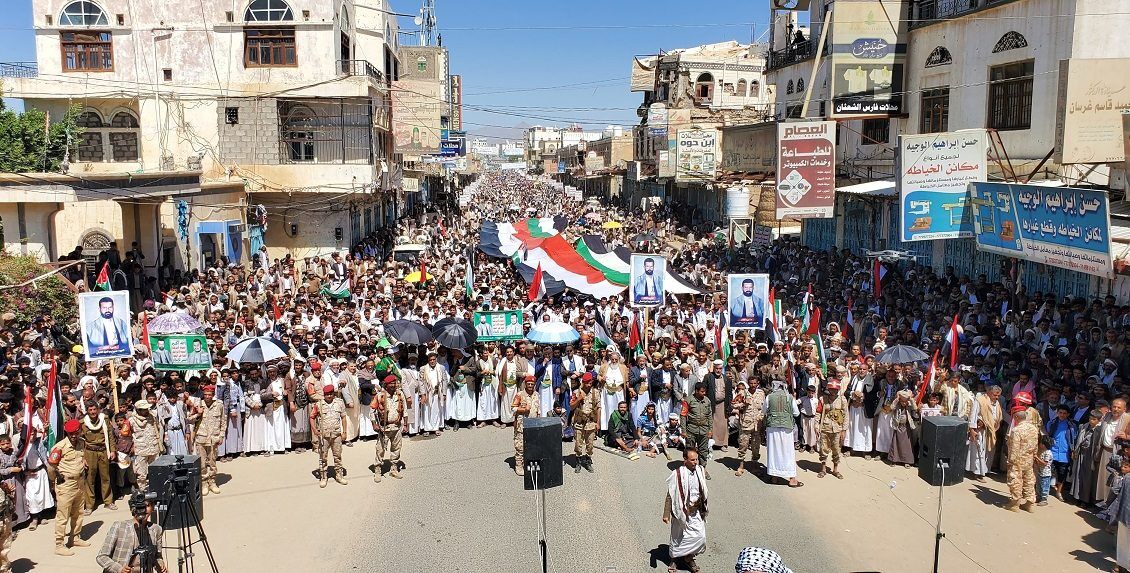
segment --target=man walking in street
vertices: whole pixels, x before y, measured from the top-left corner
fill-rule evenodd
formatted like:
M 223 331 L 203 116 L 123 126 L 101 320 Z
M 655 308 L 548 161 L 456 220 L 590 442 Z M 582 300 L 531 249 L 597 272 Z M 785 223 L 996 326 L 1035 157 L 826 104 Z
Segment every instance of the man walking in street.
M 816 416 L 816 423 L 819 431 L 818 452 L 821 465 L 818 475 L 822 479 L 826 474 L 826 460 L 831 457 L 832 464 L 832 475 L 842 480 L 844 476 L 837 470 L 841 459 L 841 446 L 844 436 L 848 405 L 846 398 L 840 393 L 841 385 L 838 379 L 830 379 L 827 383 Z
M 712 420 L 713 410 L 712 403 L 707 397 L 707 383 L 699 382 L 694 385 L 693 394 L 687 399 L 687 410 L 683 422 L 687 446 L 697 449 L 700 457 L 698 459 L 706 479 L 711 480 L 709 472 L 705 469 L 705 464 L 710 455 L 709 440 L 713 437 Z
M 334 478 L 340 485 L 347 485 L 341 458 L 342 434 L 346 414 L 344 402 L 335 396 L 336 386 L 332 384 L 326 384 L 323 389 L 323 400 L 311 405 L 310 421 L 315 440 L 319 445 L 319 487 L 325 488 L 328 480 L 327 471 L 327 457 L 332 452 L 334 464 Z
M 671 562 L 668 569 L 669 573 L 675 573 L 680 562 L 693 573 L 697 573 L 699 569 L 694 557 L 706 550 L 706 529 L 708 490 L 704 481 L 705 473 L 699 462 L 699 452 L 692 446 L 688 445 L 683 451 L 683 464 L 672 471 L 667 480 L 667 490 L 662 521 L 670 526 L 670 536 L 669 551 Z
M 84 481 L 87 468 L 80 436 L 83 424 L 78 420 L 72 419 L 64 423 L 65 438 L 54 445 L 48 456 L 49 471 L 56 486 L 56 495 L 55 554 L 63 556 L 75 555 L 71 547 L 85 547 L 91 545 L 80 538 L 83 522 L 83 509 L 86 501 Z
M 215 386 L 209 385 L 203 388 L 203 402 L 194 408 L 198 421 L 193 443 L 197 454 L 200 458 L 202 491 L 203 495 L 222 493 L 214 481 L 217 473 L 216 459 L 217 449 L 223 440 L 226 427 L 225 409 L 222 402 L 215 400 Z
M 757 388 L 758 382 L 752 376 L 747 383 L 754 388 L 748 392 L 746 381 L 738 381 L 736 394 L 733 402 L 733 406 L 738 418 L 738 452 L 739 466 L 734 475 L 743 476 L 745 469 L 746 452 L 751 450 L 751 461 L 755 466 L 759 465 L 761 442 L 760 438 L 764 417 L 764 407 L 765 393 Z
M 374 482 L 379 483 L 383 476 L 386 453 L 391 467 L 390 476 L 397 479 L 403 478 L 399 472 L 405 409 L 407 400 L 404 395 L 397 387 L 397 377 L 390 374 L 384 378 L 384 389 L 378 391 L 370 405 L 375 415 L 374 428 L 377 432 Z
M 573 424 L 575 435 L 574 449 L 577 460 L 575 469 L 575 473 L 579 473 L 582 467 L 591 473 L 593 472 L 592 461 L 594 437 L 598 427 L 601 414 L 601 404 L 600 393 L 593 388 L 593 376 L 592 372 L 585 372 L 581 378 L 581 388 L 573 392 L 570 402 L 570 407 L 573 413 Z
M 520 476 L 524 475 L 524 439 L 523 432 L 524 420 L 528 417 L 537 417 L 540 410 L 539 396 L 536 390 L 535 376 L 528 373 L 525 377 L 523 390 L 516 395 L 511 406 L 514 418 L 515 473 Z
M 1040 430 L 1028 419 L 1028 412 L 1022 404 L 1014 407 L 1012 418 L 1015 425 L 1008 433 L 1007 442 L 1007 477 L 1011 500 L 1003 507 L 1011 511 L 1016 511 L 1020 508 L 1031 512 L 1036 501 L 1034 467 L 1034 462 Z

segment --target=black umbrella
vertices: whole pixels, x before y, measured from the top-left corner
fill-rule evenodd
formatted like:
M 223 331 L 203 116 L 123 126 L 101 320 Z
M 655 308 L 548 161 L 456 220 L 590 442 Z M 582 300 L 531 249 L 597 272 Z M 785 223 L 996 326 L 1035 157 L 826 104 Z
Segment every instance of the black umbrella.
M 912 346 L 902 345 L 895 345 L 879 353 L 876 357 L 877 362 L 889 364 L 903 364 L 923 361 L 929 359 L 929 355 L 918 348 Z
M 444 347 L 455 349 L 462 349 L 474 345 L 477 340 L 477 333 L 472 323 L 464 319 L 449 317 L 436 322 L 432 327 L 431 332 L 437 342 Z
M 241 364 L 248 363 L 260 364 L 287 357 L 289 352 L 288 345 L 274 339 L 266 337 L 253 337 L 239 341 L 227 354 L 227 358 Z
M 401 319 L 390 321 L 383 324 L 386 336 L 397 343 L 401 343 L 415 345 L 422 345 L 433 340 L 434 338 L 430 330 L 421 324 L 416 322 Z

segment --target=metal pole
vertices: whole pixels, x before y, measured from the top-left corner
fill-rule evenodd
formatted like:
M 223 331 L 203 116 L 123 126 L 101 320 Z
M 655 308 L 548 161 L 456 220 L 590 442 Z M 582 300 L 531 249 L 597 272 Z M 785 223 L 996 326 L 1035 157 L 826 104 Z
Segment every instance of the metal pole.
M 940 544 L 942 539 L 946 535 L 941 531 L 942 503 L 945 481 L 945 471 L 948 465 L 943 459 L 937 462 L 941 470 L 941 480 L 939 484 L 938 503 L 938 514 L 936 524 L 936 529 L 934 553 L 933 568 L 933 573 L 938 573 L 939 567 Z
M 823 49 L 827 35 L 834 5 L 830 5 L 825 13 L 818 46 L 815 58 L 813 62 L 810 78 L 807 88 L 801 112 L 801 117 L 806 118 L 817 73 L 820 66 L 820 62 L 823 55 Z M 792 39 L 786 39 L 787 42 Z

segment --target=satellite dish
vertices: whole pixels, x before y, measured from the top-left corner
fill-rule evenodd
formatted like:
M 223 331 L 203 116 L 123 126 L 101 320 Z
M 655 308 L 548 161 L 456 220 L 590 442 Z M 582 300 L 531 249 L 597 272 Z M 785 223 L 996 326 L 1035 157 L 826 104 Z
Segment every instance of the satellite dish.
M 423 18 L 418 15 L 414 17 L 414 21 L 415 25 L 420 26 L 423 22 Z

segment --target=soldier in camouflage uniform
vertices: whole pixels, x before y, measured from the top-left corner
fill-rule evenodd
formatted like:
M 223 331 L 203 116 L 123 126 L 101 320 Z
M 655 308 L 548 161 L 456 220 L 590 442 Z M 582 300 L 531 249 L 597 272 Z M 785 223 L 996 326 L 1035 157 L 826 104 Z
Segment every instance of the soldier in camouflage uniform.
M 325 488 L 327 484 L 327 457 L 332 451 L 334 462 L 334 478 L 340 485 L 347 485 L 348 481 L 344 478 L 344 470 L 341 457 L 342 439 L 346 409 L 343 401 L 335 396 L 336 389 L 335 385 L 324 385 L 323 394 L 324 399 L 311 405 L 310 421 L 314 439 L 318 443 L 319 463 L 319 487 Z
M 826 460 L 831 456 L 832 466 L 832 475 L 843 480 L 842 474 L 837 470 L 841 459 L 841 446 L 844 440 L 845 424 L 847 417 L 848 401 L 840 392 L 841 386 L 839 381 L 835 379 L 830 379 L 827 384 L 816 415 L 816 423 L 819 434 L 818 439 L 818 451 L 821 467 L 817 477 L 824 477 L 826 473 Z
M 751 460 L 755 465 L 759 464 L 761 443 L 760 436 L 763 429 L 765 393 L 757 387 L 758 383 L 756 378 L 750 378 L 748 383 L 755 387 L 751 390 L 747 390 L 747 382 L 738 380 L 733 406 L 738 418 L 738 452 L 739 466 L 734 475 L 740 476 L 744 474 L 745 467 L 746 452 L 751 450 Z
M 397 387 L 399 382 L 396 376 L 390 374 L 384 378 L 385 388 L 375 395 L 371 404 L 375 417 L 373 427 L 377 431 L 374 482 L 381 482 L 384 471 L 386 452 L 391 466 L 390 476 L 398 479 L 402 477 L 399 472 L 403 429 L 405 422 L 404 413 L 407 400 L 402 391 Z
M 1003 507 L 1011 511 L 1016 511 L 1020 508 L 1030 512 L 1034 510 L 1034 505 L 1036 501 L 1035 488 L 1034 463 L 1039 437 L 1039 430 L 1028 418 L 1028 413 L 1024 406 L 1018 406 L 1012 414 L 1015 425 L 1007 434 L 1007 479 L 1010 492 L 1010 501 Z
M 524 390 L 517 393 L 511 407 L 514 414 L 515 473 L 520 476 L 524 475 L 524 444 L 523 429 L 525 417 L 538 417 L 540 410 L 540 402 L 539 395 L 536 389 L 535 376 L 527 374 L 524 381 Z
M 148 488 L 148 466 L 155 461 L 159 453 L 161 440 L 160 439 L 159 420 L 151 414 L 151 404 L 145 399 L 137 401 L 134 405 L 134 413 L 129 415 L 128 422 L 131 429 L 133 440 L 133 451 L 132 468 L 135 476 L 138 489 L 146 492 Z
M 217 472 L 216 459 L 217 447 L 224 439 L 226 428 L 225 408 L 222 402 L 215 400 L 215 386 L 208 385 L 203 388 L 203 402 L 195 408 L 195 413 L 199 420 L 197 425 L 193 443 L 197 453 L 200 457 L 202 488 L 203 495 L 210 493 L 217 494 L 221 493 L 215 482 L 215 477 Z
M 569 405 L 573 415 L 573 426 L 575 434 L 574 450 L 577 460 L 575 472 L 579 473 L 583 466 L 587 471 L 593 472 L 591 459 L 593 452 L 595 434 L 598 428 L 601 415 L 601 400 L 599 391 L 593 389 L 593 374 L 587 371 L 581 378 L 581 387 L 573 392 Z

